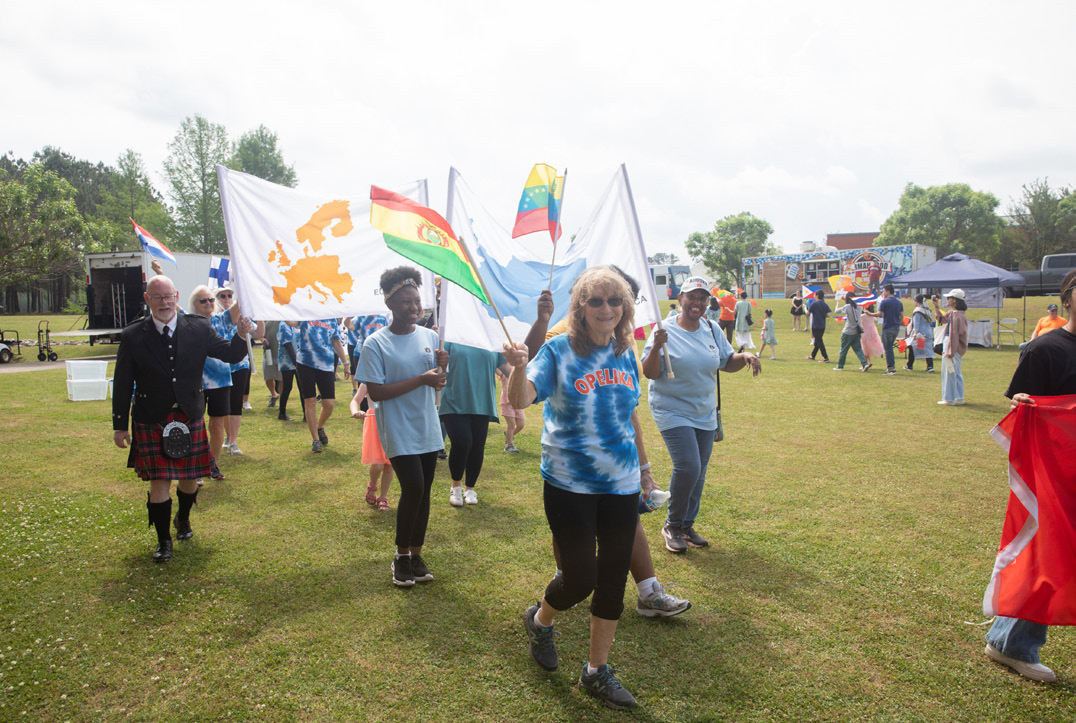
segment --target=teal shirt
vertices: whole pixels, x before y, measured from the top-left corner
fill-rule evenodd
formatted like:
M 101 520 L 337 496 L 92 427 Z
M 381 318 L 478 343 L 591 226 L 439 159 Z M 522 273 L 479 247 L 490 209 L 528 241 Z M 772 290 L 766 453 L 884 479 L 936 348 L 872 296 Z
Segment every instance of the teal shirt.
M 499 422 L 498 401 L 496 394 L 495 375 L 496 369 L 506 363 L 503 354 L 456 343 L 445 343 L 445 349 L 449 354 L 446 384 L 442 391 L 439 414 L 466 414 L 487 416 L 491 422 Z

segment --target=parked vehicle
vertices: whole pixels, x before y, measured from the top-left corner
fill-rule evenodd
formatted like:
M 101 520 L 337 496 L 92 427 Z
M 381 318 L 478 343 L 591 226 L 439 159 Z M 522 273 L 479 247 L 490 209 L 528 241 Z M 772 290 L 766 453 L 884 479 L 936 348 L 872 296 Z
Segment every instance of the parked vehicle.
M 1034 271 L 1018 271 L 1026 280 L 1026 286 L 1022 289 L 1015 287 L 1005 287 L 1005 295 L 1018 297 L 1024 294 L 1030 295 L 1055 295 L 1059 293 L 1061 282 L 1067 274 L 1076 268 L 1076 253 L 1044 255 L 1041 264 L 1041 269 Z
M 649 269 L 654 282 L 656 295 L 660 298 L 674 299 L 679 295 L 681 286 L 685 280 L 691 276 L 690 266 L 682 265 L 650 265 Z
M 14 330 L 0 330 L 0 363 L 9 363 L 14 355 L 21 355 L 20 341 L 18 332 Z

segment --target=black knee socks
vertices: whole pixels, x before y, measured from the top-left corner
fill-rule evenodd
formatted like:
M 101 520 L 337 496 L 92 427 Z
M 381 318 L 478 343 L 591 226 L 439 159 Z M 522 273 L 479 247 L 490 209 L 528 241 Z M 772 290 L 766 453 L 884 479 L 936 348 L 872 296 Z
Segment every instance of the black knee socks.
M 196 502 L 198 492 L 197 490 L 193 493 L 186 493 L 177 489 L 178 507 L 178 511 L 177 516 L 179 520 L 185 521 L 189 521 L 189 515 L 192 507 Z
M 166 502 L 153 503 L 149 501 L 149 495 L 147 495 L 147 507 L 149 519 L 149 524 L 156 529 L 159 542 L 171 539 L 170 529 L 171 523 L 171 518 L 172 500 L 170 496 Z

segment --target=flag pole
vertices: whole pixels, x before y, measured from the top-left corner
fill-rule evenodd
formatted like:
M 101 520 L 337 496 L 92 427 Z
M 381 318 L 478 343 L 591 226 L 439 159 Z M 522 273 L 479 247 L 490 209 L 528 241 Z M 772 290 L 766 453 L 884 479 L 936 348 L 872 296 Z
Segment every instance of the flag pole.
M 564 190 L 566 186 L 566 180 L 568 169 L 565 168 L 563 177 L 561 192 L 561 203 L 558 209 L 557 223 L 553 237 L 553 253 L 551 263 L 549 283 L 547 288 L 551 291 L 557 245 L 561 230 L 561 222 L 563 207 Z

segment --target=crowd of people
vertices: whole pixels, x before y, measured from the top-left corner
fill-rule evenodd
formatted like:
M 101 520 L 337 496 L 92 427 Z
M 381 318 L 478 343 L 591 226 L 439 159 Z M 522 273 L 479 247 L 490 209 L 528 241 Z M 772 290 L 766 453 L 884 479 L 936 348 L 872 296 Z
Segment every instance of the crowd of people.
M 639 285 L 616 266 L 590 267 L 575 279 L 564 319 L 550 329 L 554 300 L 547 290 L 537 301 L 537 318 L 524 343 L 505 344 L 501 353 L 441 342 L 423 315 L 420 272 L 404 265 L 384 272 L 379 285 L 389 314 L 275 324 L 265 357 L 272 368 L 263 374 L 279 419 L 285 421 L 293 381 L 297 383 L 314 454 L 330 443 L 323 427 L 333 412 L 337 366 L 354 384 L 349 413 L 363 422 L 362 461 L 371 467 L 366 502 L 388 512 L 387 493 L 394 475 L 399 488 L 390 582 L 406 589 L 435 579 L 424 552 L 437 459 L 449 439 L 450 506 L 476 505 L 489 425 L 505 415 L 505 453 L 518 452 L 513 442 L 531 403 L 544 402 L 539 476 L 556 567 L 538 602 L 524 610 L 523 621 L 532 659 L 546 671 L 559 667 L 553 627 L 558 614 L 591 597 L 589 656 L 580 673 L 579 687 L 615 709 L 637 704 L 608 665 L 629 571 L 638 588 L 637 613 L 647 617 L 674 616 L 691 608 L 690 602 L 668 594 L 657 577 L 639 514 L 654 508 L 654 483 L 637 409 L 645 375 L 649 408 L 672 463 L 666 517 L 660 533 L 665 549 L 678 556 L 710 545 L 697 528 L 708 463 L 721 434 L 720 374 L 749 369 L 757 377 L 762 363 L 746 342 L 734 349 L 728 338 L 749 342 L 751 305 L 743 292 L 729 310 L 704 278 L 687 279 L 677 299 L 680 308 L 649 334 L 640 356 L 635 341 L 634 311 Z M 190 516 L 201 478 L 222 477 L 216 462 L 225 450 L 236 455 L 241 415 L 249 392 L 248 337 L 265 337 L 266 325 L 242 316 L 231 289 L 195 288 L 187 314 L 177 313 L 178 294 L 169 278 L 159 275 L 148 282 L 145 297 L 150 314 L 124 330 L 116 364 L 113 404 L 114 443 L 130 450 L 128 463 L 150 486 L 146 510 L 159 540 L 152 559 L 162 563 L 173 556 L 172 524 L 178 541 L 193 538 Z M 891 286 L 886 286 L 877 312 L 846 299 L 838 370 L 853 350 L 865 372 L 872 366 L 863 349 L 864 317 L 882 319 L 881 346 L 889 374 L 895 374 L 894 341 L 904 325 L 909 352 L 907 370 L 920 357 L 933 369 L 933 322 L 943 326 L 942 404 L 963 404 L 962 359 L 967 349 L 966 302 L 959 288 L 946 293 L 947 312 L 933 296 L 933 317 L 921 295 L 908 323 Z M 1040 334 L 1026 347 L 1008 393 L 1015 403 L 1034 403 L 1029 395 L 1074 393 L 1072 295 L 1076 274 L 1068 275 L 1060 298 L 1070 317 L 1058 334 Z M 1000 619 L 990 633 L 987 654 L 1026 675 L 1047 679 L 1030 639 L 1045 641 L 1045 625 Z M 830 310 L 821 291 L 799 314 L 793 301 L 794 328 L 806 314 L 814 337 L 811 359 L 829 360 L 822 337 Z M 761 331 L 763 346 L 777 347 L 772 310 L 767 309 Z M 178 479 L 178 510 L 173 518 L 170 482 Z M 1035 375 L 1048 366 L 1050 382 Z M 209 411 L 208 435 L 202 418 Z

